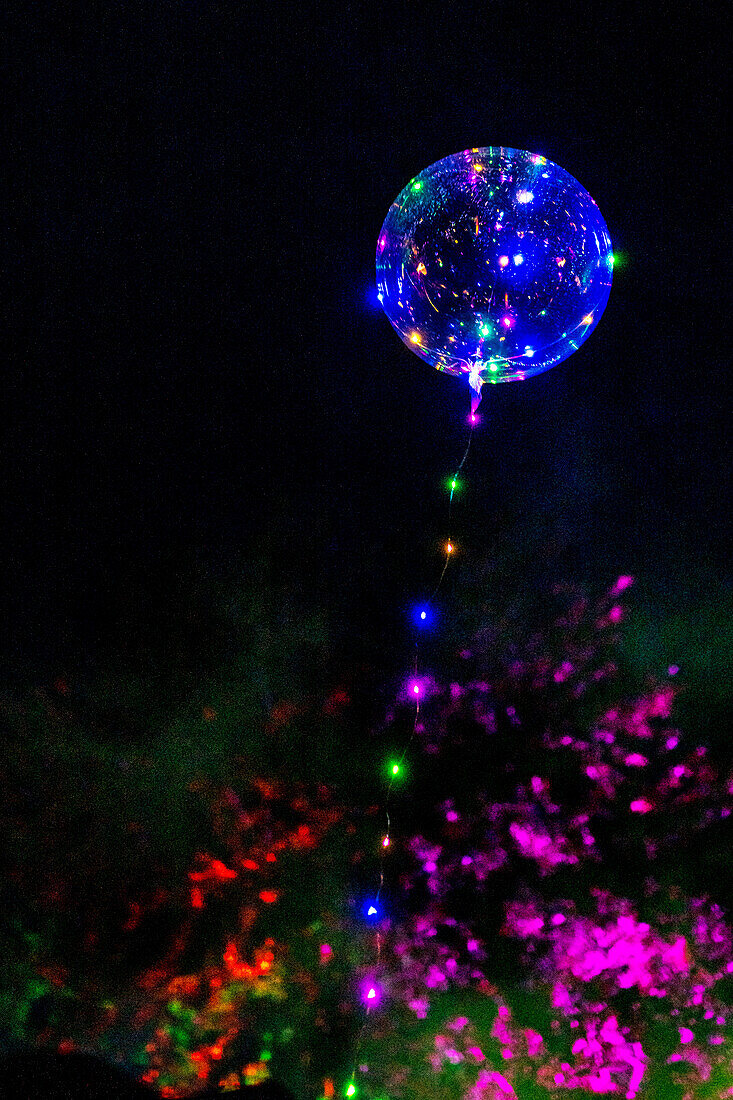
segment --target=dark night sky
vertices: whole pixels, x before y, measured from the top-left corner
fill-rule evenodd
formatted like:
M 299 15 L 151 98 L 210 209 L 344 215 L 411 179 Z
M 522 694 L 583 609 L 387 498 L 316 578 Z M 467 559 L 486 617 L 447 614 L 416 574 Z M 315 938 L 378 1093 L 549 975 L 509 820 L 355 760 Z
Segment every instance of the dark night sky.
M 565 548 L 557 565 L 606 582 L 616 571 L 640 572 L 672 587 L 693 574 L 704 599 L 715 599 L 726 566 L 730 496 L 723 276 L 726 223 L 722 62 L 715 13 L 697 5 L 466 3 L 303 5 L 222 3 L 104 4 L 73 26 L 66 11 L 11 17 L 7 88 L 15 119 L 5 156 L 14 191 L 5 213 L 5 412 L 3 439 L 3 653 L 44 673 L 109 648 L 153 606 L 165 620 L 187 576 L 247 572 L 249 553 L 261 554 L 324 602 L 374 629 L 409 593 L 419 595 L 434 578 L 433 541 L 442 530 L 441 480 L 462 453 L 468 387 L 433 371 L 404 348 L 373 299 L 374 248 L 388 206 L 410 177 L 442 156 L 476 145 L 507 145 L 542 153 L 574 174 L 600 204 L 616 250 L 626 256 L 599 328 L 570 360 L 526 383 L 492 387 L 467 471 L 471 489 L 460 518 L 471 553 L 553 522 Z

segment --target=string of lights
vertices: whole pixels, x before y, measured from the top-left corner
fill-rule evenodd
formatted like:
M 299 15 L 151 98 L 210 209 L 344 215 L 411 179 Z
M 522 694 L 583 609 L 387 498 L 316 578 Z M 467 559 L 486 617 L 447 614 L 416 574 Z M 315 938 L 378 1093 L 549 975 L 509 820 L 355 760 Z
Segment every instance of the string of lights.
M 454 496 L 460 485 L 459 478 L 468 457 L 475 429 L 480 420 L 474 409 L 468 417 L 469 433 L 464 453 L 453 475 L 446 479 L 446 486 L 449 492 L 447 523 L 448 534 L 443 545 L 444 561 L 438 580 L 428 599 L 415 609 L 413 618 L 418 628 L 415 639 L 413 674 L 408 693 L 415 705 L 410 735 L 399 759 L 388 763 L 388 781 L 383 810 L 386 822 L 386 830 L 381 839 L 379 853 L 379 886 L 373 898 L 366 905 L 365 914 L 367 921 L 378 923 L 381 916 L 380 903 L 384 884 L 386 860 L 392 845 L 392 820 L 390 816 L 390 801 L 395 784 L 403 774 L 405 760 L 418 729 L 421 698 L 424 690 L 419 678 L 420 657 L 419 644 L 419 629 L 432 621 L 434 604 L 457 546 L 451 534 Z M 344 1092 L 344 1097 L 356 1097 L 358 1092 L 357 1080 L 360 1069 L 359 1058 L 372 1009 L 378 1005 L 381 999 L 381 991 L 377 979 L 368 979 L 362 986 L 362 994 L 365 1006 L 365 1015 L 357 1037 L 353 1067 Z M 375 970 L 379 970 L 382 954 L 382 933 L 378 926 L 376 932 L 376 957 Z

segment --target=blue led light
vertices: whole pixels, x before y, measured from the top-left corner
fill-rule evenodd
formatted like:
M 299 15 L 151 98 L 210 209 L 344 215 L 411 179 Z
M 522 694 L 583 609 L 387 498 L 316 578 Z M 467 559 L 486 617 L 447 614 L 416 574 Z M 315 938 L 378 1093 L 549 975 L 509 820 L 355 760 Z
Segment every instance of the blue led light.
M 436 624 L 436 614 L 433 608 L 427 602 L 413 606 L 410 610 L 410 619 L 413 626 L 418 630 L 423 632 L 432 630 Z
M 383 290 L 378 286 L 367 289 L 366 296 L 366 301 L 371 308 L 378 310 L 383 308 L 384 296 Z

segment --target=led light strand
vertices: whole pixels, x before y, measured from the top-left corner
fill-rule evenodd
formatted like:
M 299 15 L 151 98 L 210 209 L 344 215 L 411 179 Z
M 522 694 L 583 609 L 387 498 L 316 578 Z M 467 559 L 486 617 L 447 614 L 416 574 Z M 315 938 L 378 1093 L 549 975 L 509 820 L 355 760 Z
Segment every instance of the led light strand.
M 419 641 L 416 637 L 415 646 L 413 679 L 411 683 L 415 706 L 411 733 L 398 762 L 391 764 L 389 780 L 384 805 L 387 829 L 380 846 L 379 883 L 376 895 L 367 910 L 367 916 L 380 921 L 379 903 L 383 889 L 386 855 L 391 846 L 391 821 L 389 813 L 389 805 L 394 783 L 400 774 L 409 749 L 416 735 L 420 710 L 421 687 L 418 679 L 419 657 Z M 370 979 L 366 999 L 366 1010 L 356 1042 L 353 1070 L 343 1095 L 348 1098 L 357 1096 L 356 1080 L 359 1067 L 359 1057 L 371 1010 L 379 1000 L 375 982 Z M 473 411 L 469 417 L 470 431 L 465 450 L 458 466 L 448 483 L 450 489 L 447 526 L 450 531 L 454 495 L 459 485 L 458 479 L 467 459 L 478 417 Z M 425 605 L 429 609 L 439 591 L 455 548 L 452 538 L 448 536 L 445 545 L 445 561 L 436 585 Z M 382 932 L 376 928 L 376 970 L 380 967 L 382 953 Z M 425 621 L 427 612 L 423 610 L 420 618 Z
M 470 448 L 476 421 L 475 414 L 472 414 L 469 436 L 464 454 L 450 482 L 450 493 L 447 525 L 449 530 L 451 525 L 453 498 L 458 484 L 458 477 L 466 461 Z M 442 570 L 435 588 L 427 602 L 429 607 L 435 598 L 440 588 L 453 552 L 455 548 L 452 540 L 449 534 L 445 547 L 445 561 Z

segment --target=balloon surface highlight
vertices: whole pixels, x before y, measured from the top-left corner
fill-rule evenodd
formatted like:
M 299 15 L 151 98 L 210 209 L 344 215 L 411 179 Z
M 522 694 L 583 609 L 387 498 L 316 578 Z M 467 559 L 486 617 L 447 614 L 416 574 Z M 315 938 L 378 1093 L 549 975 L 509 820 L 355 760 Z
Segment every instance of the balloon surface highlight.
M 546 370 L 570 356 L 595 328 L 609 298 L 614 257 L 607 227 L 595 201 L 572 175 L 544 157 L 521 150 L 487 147 L 460 152 L 434 163 L 409 182 L 391 206 L 378 239 L 376 263 L 379 300 L 392 325 L 409 348 L 435 368 L 457 376 L 466 375 L 476 395 L 472 406 L 474 413 L 483 383 L 521 380 Z

